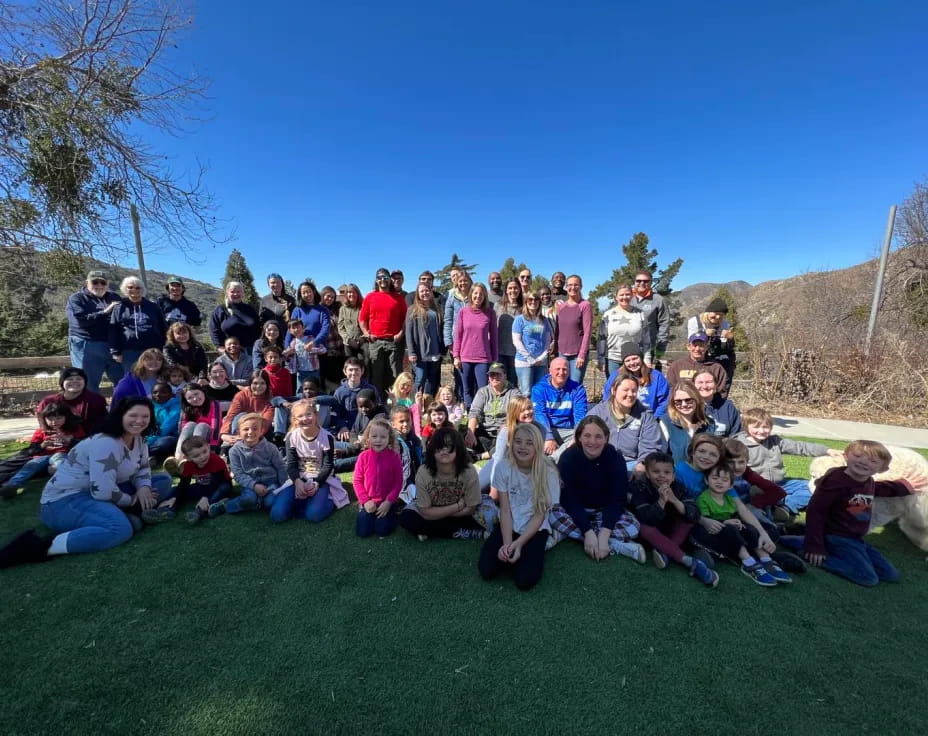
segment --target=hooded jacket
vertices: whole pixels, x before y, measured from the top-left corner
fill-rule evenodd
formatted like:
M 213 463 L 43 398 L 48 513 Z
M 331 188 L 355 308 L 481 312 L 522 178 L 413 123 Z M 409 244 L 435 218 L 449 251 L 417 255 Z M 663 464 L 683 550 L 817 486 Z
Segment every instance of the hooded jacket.
M 609 427 L 609 444 L 616 448 L 626 462 L 642 462 L 651 453 L 664 451 L 666 445 L 657 418 L 638 401 L 620 426 L 611 409 L 610 402 L 606 400 L 594 406 L 589 415 L 599 416 Z
M 69 336 L 93 342 L 109 342 L 111 314 L 104 314 L 105 308 L 111 303 L 120 301 L 120 297 L 112 291 L 108 291 L 101 297 L 97 297 L 85 286 L 80 291 L 73 294 L 69 297 L 66 309 L 69 325 Z
M 763 443 L 759 443 L 746 432 L 742 432 L 733 437 L 745 445 L 748 449 L 748 464 L 751 469 L 774 483 L 781 484 L 786 477 L 783 457 L 784 453 L 789 454 L 816 457 L 826 455 L 828 451 L 828 447 L 822 444 L 792 440 L 772 433 Z M 711 428 L 709 433 L 716 434 Z
M 156 304 L 164 316 L 167 326 L 176 322 L 182 322 L 190 326 L 195 327 L 200 326 L 202 321 L 202 316 L 196 304 L 183 295 L 179 301 L 174 301 L 166 294 L 159 297 Z
M 143 351 L 150 348 L 162 348 L 165 342 L 167 328 L 163 314 L 156 304 L 145 298 L 136 304 L 125 297 L 111 313 L 109 336 L 110 353 L 115 356 L 120 355 L 125 350 Z

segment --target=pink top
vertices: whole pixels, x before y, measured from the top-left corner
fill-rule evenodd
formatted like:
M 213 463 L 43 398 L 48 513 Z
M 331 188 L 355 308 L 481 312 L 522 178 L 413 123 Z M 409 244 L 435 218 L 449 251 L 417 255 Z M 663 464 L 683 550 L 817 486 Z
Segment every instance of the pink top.
M 566 301 L 557 302 L 557 323 L 558 329 L 557 348 L 559 354 L 571 356 L 576 355 L 586 357 L 589 350 L 592 322 L 592 312 L 590 304 L 586 299 L 577 304 Z
M 403 488 L 403 470 L 401 456 L 389 447 L 379 452 L 369 448 L 359 454 L 353 476 L 353 487 L 359 502 L 362 506 L 369 500 L 379 504 L 386 500 L 394 504 Z
M 222 414 L 220 402 L 207 399 L 209 406 L 209 412 L 204 415 L 201 414 L 195 421 L 195 423 L 203 423 L 209 425 L 211 429 L 210 438 L 210 445 L 217 448 L 220 444 L 220 433 Z M 192 421 L 188 419 L 182 413 L 181 418 L 181 429 Z
M 454 333 L 452 349 L 452 357 L 459 358 L 462 362 L 475 363 L 488 363 L 497 360 L 498 342 L 498 328 L 495 313 L 476 310 L 466 305 L 461 308 L 454 326 Z

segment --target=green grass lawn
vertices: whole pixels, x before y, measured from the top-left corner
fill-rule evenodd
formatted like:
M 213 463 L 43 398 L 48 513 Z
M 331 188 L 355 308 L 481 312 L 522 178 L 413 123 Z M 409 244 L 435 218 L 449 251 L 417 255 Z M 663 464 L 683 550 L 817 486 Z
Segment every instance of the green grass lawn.
M 659 571 L 624 558 L 595 563 L 585 558 L 580 545 L 564 542 L 548 554 L 545 575 L 535 591 L 520 594 L 507 579 L 485 584 L 475 572 L 480 542 L 431 540 L 422 544 L 401 530 L 386 539 L 358 540 L 353 533 L 354 511 L 346 507 L 320 526 L 294 522 L 273 528 L 261 512 L 217 519 L 192 528 L 179 521 L 147 530 L 121 549 L 0 572 L 0 650 L 4 667 L 0 689 L 0 733 L 210 734 L 295 733 L 555 733 L 740 734 L 921 733 L 928 710 L 921 697 L 927 686 L 924 622 L 928 619 L 928 568 L 924 556 L 893 526 L 870 538 L 902 571 L 903 583 L 863 589 L 815 569 L 788 586 L 761 590 L 732 566 L 722 566 L 719 589 L 705 589 L 678 569 Z M 41 483 L 33 483 L 21 498 L 0 505 L 0 539 L 35 523 Z M 805 470 L 809 459 L 789 458 L 791 474 Z

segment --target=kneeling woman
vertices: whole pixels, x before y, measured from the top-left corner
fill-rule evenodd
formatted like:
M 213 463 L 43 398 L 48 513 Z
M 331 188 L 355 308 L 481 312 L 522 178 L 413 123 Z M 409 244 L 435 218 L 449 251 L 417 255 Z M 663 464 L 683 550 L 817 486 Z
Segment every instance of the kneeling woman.
M 105 419 L 101 432 L 75 446 L 47 484 L 42 494 L 40 520 L 58 534 L 44 539 L 31 530 L 18 537 L 0 552 L 0 567 L 26 562 L 39 562 L 55 555 L 94 552 L 121 545 L 132 537 L 134 525 L 130 518 L 140 525 L 139 513 L 169 499 L 173 493 L 170 475 L 151 473 L 148 450 L 144 437 L 153 423 L 152 403 L 146 398 L 132 397 L 119 402 Z
M 559 479 L 557 471 L 546 461 L 542 432 L 531 423 L 521 423 L 514 430 L 511 444 L 504 457 L 494 467 L 491 486 L 499 498 L 499 524 L 484 544 L 478 564 L 479 573 L 486 580 L 491 580 L 505 569 L 511 569 L 515 584 L 521 590 L 530 590 L 540 579 L 543 572 L 545 551 L 551 528 L 548 516 L 554 503 L 559 500 Z

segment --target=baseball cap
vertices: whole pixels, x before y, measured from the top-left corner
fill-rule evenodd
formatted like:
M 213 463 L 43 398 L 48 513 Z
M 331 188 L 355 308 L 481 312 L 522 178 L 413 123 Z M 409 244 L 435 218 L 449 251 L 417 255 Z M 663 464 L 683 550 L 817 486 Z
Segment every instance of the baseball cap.
M 489 365 L 488 370 L 488 374 L 493 373 L 498 373 L 504 376 L 506 375 L 506 370 L 503 364 L 499 362 L 494 362 Z
M 108 278 L 105 272 L 101 270 L 94 270 L 89 272 L 87 276 L 87 280 L 99 279 L 108 280 Z
M 184 285 L 183 281 L 179 277 L 173 276 L 168 278 L 166 282 L 166 286 L 168 285 L 175 284 L 179 285 L 183 287 Z
M 702 342 L 708 342 L 708 338 L 707 334 L 703 331 L 698 331 L 691 334 L 688 339 L 688 342 L 692 343 L 701 341 Z

